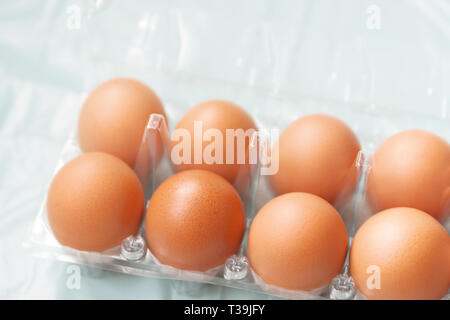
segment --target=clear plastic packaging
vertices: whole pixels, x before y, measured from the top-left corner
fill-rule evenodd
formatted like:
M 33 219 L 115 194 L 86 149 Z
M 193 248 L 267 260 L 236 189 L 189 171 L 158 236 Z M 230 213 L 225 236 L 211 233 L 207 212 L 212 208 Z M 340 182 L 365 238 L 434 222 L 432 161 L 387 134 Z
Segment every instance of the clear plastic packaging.
M 169 127 L 161 115 L 153 114 L 149 119 L 134 169 L 144 187 L 147 201 L 158 186 L 174 173 L 169 160 L 168 148 L 171 130 L 185 112 L 195 104 L 210 98 L 222 98 L 237 103 L 253 116 L 259 130 L 250 140 L 250 147 L 258 150 L 261 161 L 278 137 L 270 132 L 279 132 L 288 124 L 301 116 L 313 113 L 326 113 L 337 117 L 350 126 L 359 138 L 362 148 L 355 160 L 358 179 L 353 195 L 337 208 L 345 223 L 350 241 L 361 224 L 373 213 L 367 203 L 365 187 L 373 153 L 379 143 L 396 132 L 409 128 L 422 128 L 435 133 L 447 140 L 450 135 L 450 126 L 447 116 L 448 109 L 446 80 L 450 73 L 443 57 L 440 64 L 430 67 L 442 77 L 434 76 L 423 90 L 423 98 L 417 91 L 410 94 L 429 104 L 431 111 L 427 116 L 421 111 L 381 106 L 374 90 L 379 81 L 373 68 L 370 35 L 349 34 L 349 41 L 334 44 L 334 60 L 317 72 L 326 75 L 318 87 L 325 88 L 332 98 L 323 96 L 312 87 L 309 93 L 302 89 L 304 82 L 301 70 L 308 67 L 291 57 L 291 73 L 283 63 L 287 61 L 278 56 L 277 46 L 284 45 L 295 48 L 295 41 L 284 36 L 286 43 L 279 43 L 275 36 L 284 25 L 280 22 L 245 25 L 240 14 L 236 18 L 236 26 L 218 27 L 216 36 L 203 31 L 204 26 L 213 25 L 218 8 L 210 10 L 193 10 L 187 7 L 172 8 L 163 4 L 148 4 L 147 10 L 141 11 L 112 2 L 86 1 L 87 22 L 84 31 L 86 38 L 86 94 L 102 81 L 118 76 L 124 76 L 140 80 L 155 90 L 162 100 L 167 114 Z M 61 246 L 53 236 L 46 217 L 45 199 L 32 227 L 30 238 L 27 242 L 38 256 L 50 257 L 119 272 L 144 276 L 216 284 L 293 299 L 349 299 L 362 298 L 349 274 L 348 255 L 340 274 L 328 285 L 310 292 L 287 290 L 265 284 L 251 269 L 246 254 L 247 232 L 253 217 L 264 204 L 274 197 L 265 175 L 260 173 L 265 165 L 259 161 L 251 166 L 249 183 L 241 195 L 245 206 L 247 226 L 240 250 L 222 265 L 205 272 L 185 271 L 161 264 L 147 247 L 143 227 L 138 235 L 125 239 L 122 245 L 102 253 L 84 252 Z M 125 24 L 113 29 L 117 32 L 113 36 L 101 28 L 114 17 L 107 13 L 110 6 L 114 6 L 113 14 L 121 9 L 137 17 L 134 25 Z M 74 130 L 64 147 L 56 170 L 81 153 Z M 211 44 L 222 37 L 235 46 L 226 47 L 228 60 L 218 62 L 214 58 L 215 49 Z M 164 141 L 165 153 L 160 162 L 156 161 L 155 141 L 159 136 Z M 354 70 L 342 70 L 345 60 L 357 56 Z M 124 48 L 115 48 L 116 39 L 132 35 Z M 313 50 L 299 48 L 299 55 L 307 61 Z M 178 290 L 188 290 L 189 284 L 176 284 Z M 295 18 L 287 9 L 282 11 L 290 20 Z M 434 92 L 433 101 L 427 100 L 430 87 Z M 160 37 L 173 37 L 174 41 L 163 41 Z M 228 39 L 232 34 L 237 34 L 236 42 Z M 407 102 L 407 100 L 394 102 L 404 107 Z M 449 219 L 443 222 L 449 231 Z M 347 30 L 346 26 L 338 23 L 339 28 Z M 250 54 L 252 46 L 257 53 Z M 292 7 L 299 6 L 290 1 Z

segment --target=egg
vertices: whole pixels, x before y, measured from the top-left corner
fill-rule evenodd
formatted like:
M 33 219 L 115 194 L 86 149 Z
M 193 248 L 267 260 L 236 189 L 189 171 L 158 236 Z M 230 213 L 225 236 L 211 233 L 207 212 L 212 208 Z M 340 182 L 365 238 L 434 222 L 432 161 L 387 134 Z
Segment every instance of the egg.
M 290 124 L 282 131 L 278 140 L 272 148 L 272 156 L 279 159 L 279 169 L 277 173 L 269 176 L 270 183 L 276 195 L 292 192 L 305 192 L 317 195 L 331 203 L 338 205 L 341 201 L 345 201 L 354 190 L 356 184 L 357 174 L 356 161 L 360 146 L 357 138 L 350 128 L 340 120 L 331 116 L 322 114 L 313 114 L 298 119 Z
M 250 177 L 249 146 L 251 136 L 256 130 L 256 126 L 250 115 L 238 105 L 224 100 L 209 100 L 199 104 L 188 110 L 175 127 L 175 132 L 188 134 L 189 143 L 183 145 L 186 141 L 172 133 L 172 138 L 171 157 L 173 166 L 176 171 L 195 169 L 207 170 L 220 175 L 236 186 L 239 191 L 245 191 Z M 227 139 L 227 130 L 234 130 L 232 134 L 242 130 L 240 133 L 248 133 L 248 136 L 241 136 L 241 146 L 238 138 Z M 227 144 L 231 146 L 229 155 L 227 152 Z M 204 155 L 211 156 L 211 160 L 206 159 Z M 207 137 L 209 131 L 212 137 Z
M 347 235 L 344 223 L 335 208 L 323 199 L 312 194 L 295 192 L 281 195 L 273 199 L 263 206 L 254 219 L 249 230 L 248 243 L 248 255 L 251 266 L 255 273 L 268 284 L 291 290 L 313 290 L 328 284 L 340 272 L 346 256 L 347 248 Z
M 101 84 L 90 93 L 83 104 L 78 121 L 78 141 L 83 152 L 105 152 L 113 155 L 124 161 L 133 168 L 137 157 L 145 129 L 151 114 L 165 115 L 162 103 L 156 94 L 144 84 L 136 80 L 125 78 L 115 78 Z M 159 136 L 154 145 L 156 157 L 155 162 L 159 161 L 163 150 L 162 141 Z
M 229 182 L 222 177 L 212 172 L 203 170 L 186 170 L 171 176 L 158 187 L 149 202 L 146 217 L 146 232 L 148 244 L 152 253 L 161 263 L 185 270 L 205 271 L 224 263 L 227 258 L 236 253 L 240 246 L 245 228 L 245 217 L 243 205 L 237 192 Z
M 450 214 L 450 144 L 435 134 L 422 130 L 408 130 L 399 133 L 382 142 L 373 155 L 373 162 L 367 178 L 367 195 L 374 212 L 394 207 L 411 207 L 424 211 L 439 220 L 444 221 Z
M 128 165 L 119 159 L 109 154 L 96 152 L 90 152 L 81 155 L 68 162 L 56 174 L 52 181 L 48 192 L 46 205 L 48 221 L 55 237 L 63 245 L 80 250 L 100 252 L 119 245 L 124 238 L 137 233 L 140 226 L 144 209 L 144 194 L 140 183 L 136 175 Z
M 440 299 L 446 294 L 450 283 L 450 238 L 442 225 L 425 212 L 411 208 L 400 207 L 385 210 L 369 218 L 358 230 L 353 241 L 350 257 L 350 272 L 359 291 L 368 299 Z

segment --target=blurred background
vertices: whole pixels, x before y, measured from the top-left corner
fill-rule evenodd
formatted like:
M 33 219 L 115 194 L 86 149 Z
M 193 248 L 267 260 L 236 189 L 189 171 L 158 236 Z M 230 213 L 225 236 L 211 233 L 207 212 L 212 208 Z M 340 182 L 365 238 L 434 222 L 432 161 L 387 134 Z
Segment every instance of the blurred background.
M 34 258 L 22 244 L 43 200 L 64 142 L 73 130 L 83 97 L 98 82 L 113 75 L 135 75 L 146 80 L 170 106 L 169 117 L 176 118 L 182 111 L 177 105 L 189 106 L 211 95 L 246 101 L 249 110 L 258 114 L 267 126 L 275 119 L 285 123 L 307 111 L 324 111 L 345 116 L 369 148 L 394 132 L 407 127 L 423 127 L 450 139 L 449 99 L 450 91 L 450 1 L 440 0 L 372 0 L 334 0 L 172 1 L 28 0 L 2 0 L 0 4 L 0 298 L 77 299 L 99 299 L 120 298 L 140 299 L 205 298 L 210 299 L 271 298 L 265 296 L 226 288 L 151 279 L 109 272 L 52 260 Z M 80 272 L 80 285 L 73 285 L 71 276 Z

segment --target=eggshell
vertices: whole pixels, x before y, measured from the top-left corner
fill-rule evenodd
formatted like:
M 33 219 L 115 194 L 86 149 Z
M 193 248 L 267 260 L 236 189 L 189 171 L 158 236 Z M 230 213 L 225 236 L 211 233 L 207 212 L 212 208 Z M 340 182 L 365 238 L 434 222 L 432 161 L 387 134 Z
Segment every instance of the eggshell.
M 211 172 L 202 170 L 188 170 L 175 174 L 166 180 L 157 188 L 148 205 L 146 220 L 146 231 L 149 248 L 160 262 L 180 269 L 204 271 L 223 264 L 227 258 L 236 253 L 241 243 L 245 225 L 245 217 L 243 205 L 236 191 L 229 182 L 220 176 Z
M 351 274 L 359 291 L 366 297 L 370 299 L 440 299 L 445 295 L 450 284 L 450 239 L 446 231 L 441 224 L 423 211 L 411 208 L 392 208 L 383 211 L 369 218 L 360 228 L 355 235 L 351 249 L 350 262 Z
M 103 83 L 91 92 L 85 101 L 79 116 L 78 125 L 78 138 L 80 147 L 84 152 L 99 151 L 111 154 L 125 161 L 130 167 L 134 167 L 136 159 L 145 129 L 151 113 L 165 115 L 162 103 L 154 92 L 144 84 L 136 80 L 124 78 L 116 78 Z M 156 140 L 155 147 L 157 156 L 155 160 L 159 162 L 162 152 L 162 142 L 160 138 Z
M 250 129 L 256 130 L 256 126 L 250 115 L 239 106 L 231 102 L 220 100 L 209 100 L 195 106 L 188 111 L 177 124 L 175 130 L 180 129 L 184 129 L 189 132 L 191 139 L 191 150 L 189 163 L 175 164 L 173 161 L 173 167 L 178 171 L 192 169 L 198 169 L 207 170 L 218 174 L 226 179 L 240 191 L 245 189 L 249 180 L 250 173 L 249 156 L 249 147 L 250 137 L 245 138 L 245 150 L 238 149 L 238 144 L 236 139 L 234 145 L 234 161 L 230 165 L 226 160 L 227 155 L 226 146 L 226 129 L 232 129 L 236 130 L 241 129 L 245 132 Z M 202 156 L 206 148 L 212 141 L 203 141 L 203 136 L 196 136 L 194 130 L 194 121 L 201 121 L 204 132 L 210 129 L 215 129 L 219 130 L 223 137 L 222 150 L 222 163 L 206 163 L 202 157 L 200 164 L 193 163 L 195 159 L 194 150 L 195 143 L 202 144 Z M 238 154 L 246 153 L 242 155 L 244 158 L 244 163 L 238 163 Z M 179 140 L 172 140 L 172 148 L 179 143 Z
M 347 125 L 338 119 L 324 114 L 315 114 L 300 118 L 289 125 L 283 130 L 272 150 L 272 157 L 279 157 L 279 169 L 277 173 L 268 177 L 276 195 L 292 192 L 305 192 L 318 195 L 334 205 L 341 201 L 345 201 L 355 188 L 357 175 L 356 161 L 360 146 L 357 137 Z
M 439 136 L 423 130 L 408 130 L 399 133 L 385 140 L 374 153 L 372 168 L 370 170 L 367 181 L 367 193 L 369 201 L 375 212 L 392 207 L 410 207 L 422 210 L 439 220 L 444 221 L 450 214 L 450 145 Z
M 140 182 L 132 170 L 122 161 L 115 157 L 105 153 L 92 152 L 83 154 L 64 165 L 54 177 L 50 186 L 47 197 L 47 213 L 50 226 L 57 240 L 63 245 L 80 250 L 100 252 L 119 245 L 124 238 L 137 232 L 140 226 L 144 207 L 144 196 Z
M 271 200 L 258 212 L 251 225 L 248 240 L 248 255 L 251 266 L 258 276 L 263 279 L 266 283 L 291 290 L 312 290 L 328 284 L 340 271 L 343 265 L 347 250 L 347 235 L 344 223 L 335 208 L 322 198 L 311 194 L 294 192 L 281 195 Z

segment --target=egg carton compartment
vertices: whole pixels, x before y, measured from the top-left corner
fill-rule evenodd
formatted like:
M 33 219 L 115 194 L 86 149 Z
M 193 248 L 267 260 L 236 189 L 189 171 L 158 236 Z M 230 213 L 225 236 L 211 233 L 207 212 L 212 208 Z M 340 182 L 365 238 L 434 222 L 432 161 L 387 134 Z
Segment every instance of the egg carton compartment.
M 429 105 L 432 112 L 425 114 L 422 110 L 396 109 L 381 104 L 373 92 L 378 80 L 370 62 L 370 44 L 358 35 L 334 48 L 341 53 L 319 72 L 327 75 L 319 87 L 326 87 L 333 97 L 307 93 L 301 88 L 305 83 L 300 65 L 292 63 L 292 72 L 283 75 L 280 70 L 280 58 L 276 56 L 276 45 L 266 43 L 274 29 L 264 29 L 257 26 L 249 27 L 241 33 L 232 26 L 235 34 L 241 34 L 239 45 L 228 48 L 230 60 L 223 62 L 229 69 L 219 73 L 214 66 L 222 62 L 205 58 L 214 56 L 215 48 L 209 48 L 207 54 L 202 54 L 197 41 L 214 40 L 202 32 L 202 24 L 197 22 L 199 17 L 204 23 L 214 21 L 214 14 L 197 13 L 187 8 L 166 8 L 164 4 L 150 5 L 148 12 L 135 12 L 131 6 L 125 11 L 136 16 L 137 25 L 125 25 L 115 37 L 124 37 L 132 35 L 127 47 L 116 50 L 103 50 L 114 47 L 114 42 L 100 26 L 103 19 L 108 19 L 107 7 L 92 8 L 89 26 L 85 31 L 87 38 L 85 93 L 83 97 L 101 82 L 119 76 L 137 79 L 154 89 L 163 102 L 167 118 L 154 114 L 150 117 L 134 169 L 144 188 L 147 201 L 162 182 L 174 174 L 169 159 L 169 146 L 170 134 L 181 117 L 191 106 L 208 99 L 225 99 L 236 103 L 253 116 L 260 133 L 252 137 L 249 147 L 258 149 L 258 154 L 270 149 L 278 136 L 270 136 L 273 129 L 278 133 L 294 120 L 305 115 L 323 113 L 337 117 L 350 126 L 360 141 L 361 149 L 355 160 L 357 182 L 353 194 L 337 208 L 346 226 L 349 242 L 346 259 L 341 271 L 329 284 L 310 292 L 283 289 L 266 284 L 258 277 L 249 264 L 246 248 L 248 229 L 255 214 L 274 196 L 266 176 L 261 174 L 261 163 L 252 164 L 249 183 L 241 194 L 246 214 L 246 230 L 239 250 L 221 265 L 206 272 L 187 271 L 161 264 L 148 248 L 144 225 L 138 234 L 124 239 L 121 245 L 101 253 L 80 251 L 60 245 L 49 227 L 44 199 L 42 206 L 33 224 L 27 244 L 39 256 L 88 265 L 108 270 L 148 277 L 191 281 L 199 284 L 173 282 L 176 289 L 182 291 L 201 290 L 201 283 L 220 285 L 292 299 L 364 299 L 349 274 L 349 253 L 356 230 L 374 213 L 367 201 L 366 184 L 375 148 L 387 138 L 400 131 L 413 128 L 428 130 L 448 140 L 450 136 L 450 124 L 448 120 L 445 87 L 437 101 L 428 101 L 427 86 L 409 93 Z M 55 173 L 66 163 L 81 153 L 75 129 L 63 149 Z M 440 88 L 448 72 L 448 67 L 443 63 L 430 68 L 444 76 L 432 78 L 429 87 Z M 343 70 L 340 64 L 353 49 L 362 60 L 355 61 L 355 70 Z M 249 45 L 269 55 L 267 61 L 253 60 L 251 56 L 242 53 Z M 175 40 L 159 47 L 161 34 L 171 34 Z M 164 141 L 163 156 L 159 155 L 156 146 L 158 138 Z M 450 231 L 450 218 L 442 222 Z M 205 63 L 211 68 L 197 68 L 200 63 Z M 303 57 L 308 57 L 308 52 L 303 52 Z

